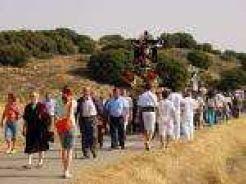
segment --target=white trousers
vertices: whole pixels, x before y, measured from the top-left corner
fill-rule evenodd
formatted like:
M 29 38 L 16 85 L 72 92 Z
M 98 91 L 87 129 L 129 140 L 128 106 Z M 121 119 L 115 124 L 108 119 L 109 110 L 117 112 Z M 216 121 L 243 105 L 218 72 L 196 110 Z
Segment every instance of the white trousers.
M 194 136 L 194 129 L 193 118 L 188 118 L 185 120 L 184 121 L 182 125 L 182 129 L 184 132 L 183 131 L 185 139 L 190 140 L 188 141 L 193 140 Z
M 170 122 L 163 122 L 159 123 L 159 135 L 163 136 L 161 137 L 166 137 L 168 136 L 172 138 L 174 137 L 174 132 L 173 134 L 174 130 L 174 126 L 172 121 Z
M 180 139 L 181 131 L 180 118 L 181 120 L 180 115 L 180 113 L 177 113 L 176 116 L 176 118 L 174 126 L 174 137 L 177 141 L 178 140 Z
M 153 133 L 154 133 L 155 129 L 156 117 L 156 112 L 143 112 L 142 114 L 144 125 L 145 130 L 150 132 Z

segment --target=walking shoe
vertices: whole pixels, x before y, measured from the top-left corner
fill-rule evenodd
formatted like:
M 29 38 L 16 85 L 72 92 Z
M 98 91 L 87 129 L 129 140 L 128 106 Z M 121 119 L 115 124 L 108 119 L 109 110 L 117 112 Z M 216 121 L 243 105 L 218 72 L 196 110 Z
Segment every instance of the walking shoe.
M 94 159 L 97 158 L 97 154 L 96 151 L 92 151 L 92 154 Z
M 26 169 L 31 169 L 32 167 L 32 165 L 30 164 L 26 164 L 28 165 L 24 165 L 23 168 Z
M 81 159 L 90 159 L 90 156 L 88 155 L 83 155 Z
M 10 149 L 6 150 L 5 154 L 6 153 L 7 154 L 11 154 L 11 150 Z
M 17 150 L 16 149 L 12 149 L 11 152 L 11 154 L 16 154 L 17 152 Z
M 146 151 L 150 151 L 150 147 L 149 143 L 145 143 L 145 149 Z
M 73 177 L 72 176 L 69 172 L 70 171 L 65 171 L 64 176 L 65 179 L 69 179 Z
M 43 167 L 43 163 L 39 162 L 37 166 L 38 170 L 39 169 Z

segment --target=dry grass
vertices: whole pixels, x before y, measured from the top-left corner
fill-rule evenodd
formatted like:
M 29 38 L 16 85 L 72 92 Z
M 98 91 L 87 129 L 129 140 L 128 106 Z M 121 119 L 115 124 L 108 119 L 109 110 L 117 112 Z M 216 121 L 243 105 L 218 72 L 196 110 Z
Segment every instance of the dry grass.
M 57 56 L 51 59 L 47 60 L 40 60 L 34 59 L 23 68 L 5 67 L 0 67 L 0 76 L 1 80 L 0 87 L 0 101 L 5 99 L 1 99 L 4 95 L 10 91 L 16 92 L 21 98 L 25 98 L 30 90 L 34 89 L 38 90 L 42 94 L 48 91 L 56 93 L 65 85 L 69 85 L 75 93 L 80 93 L 83 86 L 89 86 L 98 91 L 98 92 L 105 91 L 109 88 L 109 86 L 96 83 L 96 82 L 88 78 L 86 65 L 88 60 L 79 55 L 74 56 L 65 57 L 63 56 Z
M 230 124 L 216 127 L 208 130 L 204 130 L 199 132 L 195 141 L 191 143 L 175 145 L 165 153 L 161 150 L 156 150 L 150 153 L 136 154 L 130 153 L 118 163 L 97 168 L 87 168 L 82 170 L 80 177 L 74 182 L 78 184 L 82 183 L 91 184 L 166 184 L 242 184 L 246 183 L 246 119 L 242 118 L 241 120 L 233 120 Z

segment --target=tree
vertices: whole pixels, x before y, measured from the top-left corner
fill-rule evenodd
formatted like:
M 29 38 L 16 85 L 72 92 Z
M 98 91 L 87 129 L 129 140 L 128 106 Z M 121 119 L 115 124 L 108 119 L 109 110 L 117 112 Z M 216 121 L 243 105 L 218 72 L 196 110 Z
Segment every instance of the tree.
M 176 91 L 183 90 L 186 86 L 189 80 L 189 78 L 190 76 L 187 68 L 183 63 L 171 58 L 169 58 L 163 54 L 160 54 L 158 58 L 158 62 L 156 67 L 157 73 L 158 73 L 161 80 L 161 85 L 171 88 L 171 89 Z
M 74 31 L 70 29 L 66 28 L 58 28 L 53 31 L 57 33 L 64 38 L 68 39 L 69 40 L 73 41 L 73 43 L 76 43 L 78 38 L 79 38 L 79 35 Z
M 120 35 L 106 35 L 102 36 L 99 40 L 99 44 L 103 46 L 110 44 L 124 41 L 124 37 L 123 37 Z
M 96 48 L 96 44 L 94 40 L 88 36 L 84 35 L 79 35 L 76 41 L 76 45 L 78 46 L 79 50 L 80 53 L 85 54 L 90 54 L 94 53 L 94 52 Z
M 24 65 L 26 62 L 28 58 L 28 57 L 27 53 L 25 49 L 19 45 L 7 45 L 9 46 L 0 47 L 0 62 L 2 65 L 9 66 L 15 66 L 19 67 Z
M 222 53 L 221 58 L 222 59 L 226 61 L 234 60 L 237 56 L 237 53 L 235 51 L 231 50 L 226 50 Z
M 122 77 L 123 72 L 128 66 L 130 62 L 130 54 L 128 51 L 121 49 L 117 50 L 109 50 L 102 52 L 97 53 L 91 56 L 90 58 L 90 62 L 88 63 L 88 67 L 94 79 L 100 82 L 109 83 L 115 85 L 121 85 L 123 84 Z
M 212 44 L 208 43 L 204 43 L 202 44 L 198 44 L 197 46 L 197 50 L 203 51 L 206 52 L 212 53 L 213 49 Z
M 123 49 L 130 50 L 131 48 L 131 41 L 127 39 L 126 39 L 120 35 L 106 35 L 104 36 L 103 36 L 99 39 L 99 43 L 101 47 L 101 50 L 104 51 L 112 49 Z
M 237 89 L 243 86 L 246 86 L 246 72 L 243 70 L 239 68 L 235 68 L 237 69 L 231 69 L 226 71 L 222 73 L 218 88 L 225 91 L 229 91 Z
M 172 34 L 168 33 L 162 33 L 160 37 L 164 42 L 164 46 L 167 48 L 195 48 L 197 43 L 196 42 L 191 34 L 187 33 L 174 33 Z
M 207 53 L 200 51 L 194 50 L 196 51 L 192 51 L 188 53 L 187 58 L 193 66 L 204 69 L 208 69 L 211 65 L 212 64 L 212 60 L 211 55 L 210 57 Z
M 237 58 L 240 62 L 242 66 L 243 70 L 245 70 L 246 72 L 246 53 L 238 53 L 237 56 Z

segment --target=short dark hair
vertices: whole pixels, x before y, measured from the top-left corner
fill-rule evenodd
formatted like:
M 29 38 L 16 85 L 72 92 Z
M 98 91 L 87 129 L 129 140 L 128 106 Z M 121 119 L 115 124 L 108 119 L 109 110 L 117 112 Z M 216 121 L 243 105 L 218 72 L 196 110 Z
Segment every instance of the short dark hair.
M 168 97 L 170 93 L 168 90 L 163 90 L 162 92 L 162 96 L 164 99 L 168 98 Z
M 147 90 L 151 90 L 153 86 L 150 82 L 147 82 L 145 86 L 146 91 Z
M 8 98 L 12 100 L 14 102 L 16 102 L 16 97 L 14 93 L 8 93 Z

